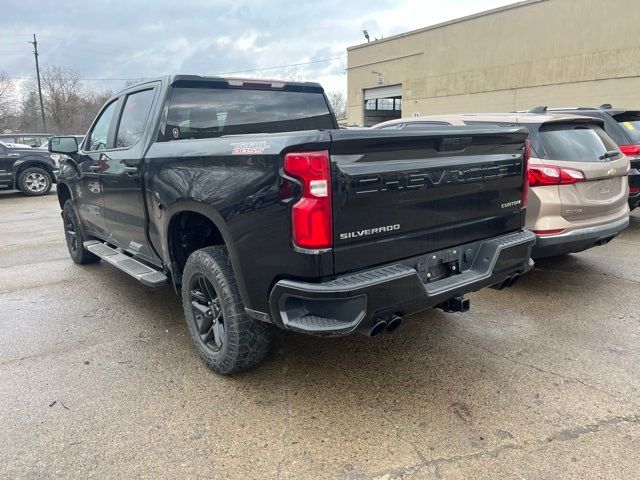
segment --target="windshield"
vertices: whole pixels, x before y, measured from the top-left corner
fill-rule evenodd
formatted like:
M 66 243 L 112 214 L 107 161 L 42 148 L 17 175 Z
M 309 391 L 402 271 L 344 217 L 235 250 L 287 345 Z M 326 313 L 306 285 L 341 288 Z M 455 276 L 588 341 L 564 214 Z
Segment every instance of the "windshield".
M 609 151 L 617 151 L 618 147 L 604 131 L 598 125 L 580 124 L 546 124 L 541 127 L 539 132 L 540 138 L 548 159 L 578 162 L 587 162 L 598 161 L 601 156 Z
M 172 93 L 164 137 L 160 139 L 165 141 L 192 138 L 209 138 L 224 135 L 294 131 L 334 128 L 334 122 L 329 108 L 322 92 L 306 92 L 282 90 L 264 90 L 217 88 L 175 87 Z

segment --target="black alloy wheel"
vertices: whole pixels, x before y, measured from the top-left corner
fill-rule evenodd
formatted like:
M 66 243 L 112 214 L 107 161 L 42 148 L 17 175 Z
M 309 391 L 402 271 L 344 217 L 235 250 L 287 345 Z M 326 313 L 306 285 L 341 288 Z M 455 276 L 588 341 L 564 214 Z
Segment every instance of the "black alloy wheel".
M 75 263 L 80 264 L 87 264 L 99 262 L 100 258 L 84 248 L 84 240 L 91 239 L 86 236 L 78 219 L 71 198 L 64 203 L 62 213 L 63 225 L 66 242 L 70 256 Z
M 195 323 L 195 327 L 203 346 L 212 352 L 217 352 L 221 350 L 225 341 L 225 328 L 223 311 L 219 297 L 214 288 L 210 280 L 202 274 L 196 274 L 191 279 L 191 284 L 189 287 L 189 298 L 188 300 L 193 312 L 193 320 Z
M 76 253 L 78 249 L 78 237 L 76 227 L 69 211 L 63 211 L 63 219 L 65 234 L 66 239 L 69 251 L 72 255 Z

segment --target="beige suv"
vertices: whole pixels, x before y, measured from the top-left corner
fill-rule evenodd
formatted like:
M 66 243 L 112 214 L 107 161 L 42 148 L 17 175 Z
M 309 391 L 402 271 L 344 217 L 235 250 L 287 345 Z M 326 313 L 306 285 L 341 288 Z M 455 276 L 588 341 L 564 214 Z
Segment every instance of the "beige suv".
M 509 127 L 518 126 L 526 127 L 529 131 L 531 151 L 528 169 L 529 183 L 526 228 L 536 233 L 537 239 L 532 256 L 538 258 L 577 252 L 606 243 L 629 225 L 629 208 L 627 204 L 629 161 L 602 128 L 602 121 L 594 118 L 569 115 L 558 115 L 526 113 L 504 114 L 462 114 L 418 117 L 394 120 L 374 125 L 374 129 L 396 129 L 410 131 L 428 131 L 455 126 L 492 125 Z

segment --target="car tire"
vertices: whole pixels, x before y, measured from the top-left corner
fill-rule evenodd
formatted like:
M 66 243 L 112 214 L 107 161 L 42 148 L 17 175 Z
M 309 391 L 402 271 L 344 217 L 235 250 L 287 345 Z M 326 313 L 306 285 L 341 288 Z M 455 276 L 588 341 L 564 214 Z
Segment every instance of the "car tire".
M 76 214 L 74 206 L 70 199 L 65 202 L 63 209 L 62 215 L 66 241 L 69 253 L 74 262 L 81 265 L 95 263 L 99 262 L 100 258 L 84 248 L 83 243 L 88 239 Z
M 271 345 L 273 325 L 252 318 L 245 312 L 226 246 L 215 246 L 201 249 L 191 254 L 186 263 L 182 277 L 182 299 L 187 326 L 198 355 L 211 369 L 220 374 L 233 374 L 256 366 L 268 355 Z
M 44 169 L 39 167 L 29 167 L 20 172 L 18 179 L 18 187 L 21 192 L 28 196 L 37 196 L 46 195 L 52 188 L 52 175 Z

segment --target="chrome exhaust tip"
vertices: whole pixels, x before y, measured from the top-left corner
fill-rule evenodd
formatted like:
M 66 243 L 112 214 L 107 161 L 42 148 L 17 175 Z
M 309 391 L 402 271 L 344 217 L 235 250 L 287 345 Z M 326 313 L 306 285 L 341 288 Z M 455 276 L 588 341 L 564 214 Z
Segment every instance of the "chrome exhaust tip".
M 393 315 L 390 319 L 387 324 L 386 331 L 386 333 L 392 333 L 398 329 L 402 322 L 402 317 L 401 317 L 397 315 Z

